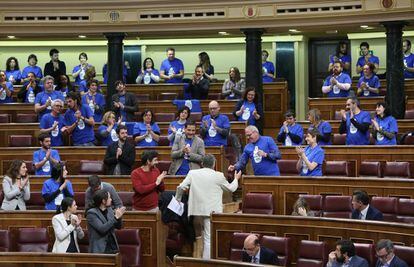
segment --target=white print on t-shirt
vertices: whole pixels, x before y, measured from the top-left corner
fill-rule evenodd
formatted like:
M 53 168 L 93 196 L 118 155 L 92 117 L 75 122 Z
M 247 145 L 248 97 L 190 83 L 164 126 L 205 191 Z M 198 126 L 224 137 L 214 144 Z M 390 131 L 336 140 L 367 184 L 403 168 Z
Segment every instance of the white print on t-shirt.
M 242 119 L 244 120 L 248 120 L 250 117 L 250 112 L 249 108 L 245 108 L 242 115 Z
M 183 133 L 183 128 L 179 128 L 176 132 L 176 134 L 177 136 L 181 136 Z
M 35 99 L 35 96 L 33 90 L 30 90 L 28 97 L 28 102 L 30 103 L 34 103 Z
M 51 101 L 51 104 L 48 106 L 47 107 L 48 110 L 51 110 L 52 109 L 52 105 L 53 103 L 51 97 L 50 98 L 49 96 L 47 101 Z
M 351 134 L 355 134 L 358 130 L 351 122 L 350 124 L 350 132 Z
M 3 88 L 3 90 L 1 90 L 0 96 L 0 100 L 5 100 L 5 99 L 7 95 L 6 96 L 6 92 Z
M 192 109 L 192 101 L 190 100 L 186 100 L 185 102 L 185 106 L 189 108 L 191 111 Z
M 333 88 L 333 93 L 335 94 L 339 94 L 340 92 L 340 88 L 339 90 L 338 86 L 334 85 Z
M 89 105 L 90 109 L 92 110 L 92 114 L 96 113 L 95 112 L 95 106 L 92 100 L 90 100 Z
M 173 68 L 174 67 L 170 67 L 169 71 L 168 72 L 169 77 L 170 76 L 175 74 L 175 72 Z
M 209 136 L 213 138 L 214 137 L 218 134 L 217 133 L 216 129 L 212 126 L 211 125 L 208 131 L 209 135 Z
M 262 160 L 262 156 L 260 156 L 258 152 L 259 152 L 259 150 L 258 146 L 255 146 L 255 148 L 253 152 L 253 158 L 255 163 L 260 163 Z
M 63 194 L 61 193 L 56 197 L 54 203 L 55 201 L 55 205 L 60 206 L 63 199 Z
M 293 146 L 292 141 L 289 135 L 287 135 L 285 141 L 285 146 L 292 146 L 292 144 Z
M 263 74 L 266 74 L 268 72 L 266 68 L 264 67 L 262 68 Z
M 43 172 L 47 172 L 46 173 L 50 172 L 51 167 L 50 164 L 49 160 L 48 159 L 42 167 Z
M 146 73 L 143 79 L 144 80 L 144 84 L 150 84 L 151 80 L 150 74 L 148 73 Z
M 77 127 L 81 130 L 83 130 L 85 128 L 85 124 L 83 120 L 81 118 L 78 122 L 78 123 Z
M 305 162 L 303 160 L 302 162 L 302 172 L 305 174 L 307 174 L 309 169 L 308 168 Z
M 57 125 L 55 129 L 51 131 L 51 135 L 54 137 L 57 137 L 59 133 L 59 126 Z
M 377 132 L 377 136 L 376 136 L 378 141 L 382 141 L 384 139 L 384 135 L 379 132 Z M 380 127 L 380 130 L 382 130 L 382 127 Z
M 118 141 L 119 139 L 117 133 L 116 135 L 116 131 L 117 130 L 113 129 L 111 131 L 111 139 L 114 141 Z
M 364 96 L 369 96 L 370 92 L 368 90 L 364 90 L 363 93 Z

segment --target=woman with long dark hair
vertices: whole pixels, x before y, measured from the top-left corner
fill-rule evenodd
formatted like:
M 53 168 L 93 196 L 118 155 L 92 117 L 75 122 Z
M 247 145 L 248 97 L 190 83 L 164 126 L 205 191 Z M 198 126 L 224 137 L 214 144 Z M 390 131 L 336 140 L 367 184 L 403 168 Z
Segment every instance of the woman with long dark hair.
M 375 145 L 397 145 L 396 137 L 398 132 L 398 127 L 396 119 L 392 116 L 390 111 L 388 107 L 385 102 L 379 102 L 376 106 L 376 115 L 372 120 L 372 134 L 375 140 Z
M 240 99 L 242 96 L 245 90 L 245 81 L 241 77 L 240 70 L 236 67 L 231 67 L 229 71 L 229 78 L 225 80 L 225 81 L 222 88 L 222 95 L 226 97 L 227 100 L 234 99 Z
M 158 146 L 158 143 L 160 135 L 160 129 L 154 119 L 154 115 L 152 111 L 147 109 L 142 112 L 141 118 L 142 116 L 142 122 L 136 122 L 134 126 L 133 132 L 134 140 L 137 146 Z
M 30 187 L 28 173 L 27 169 L 26 164 L 23 160 L 13 160 L 3 179 L 2 187 L 3 189 L 4 197 L 1 209 L 6 210 L 26 210 L 26 206 L 25 201 L 28 201 L 30 198 Z
M 201 52 L 198 54 L 199 58 L 199 67 L 200 65 L 203 69 L 205 79 L 206 77 L 210 82 L 213 80 L 214 76 L 214 66 L 211 65 L 211 62 L 209 56 L 206 52 Z
M 139 84 L 151 84 L 158 83 L 160 79 L 159 71 L 154 67 L 154 63 L 152 59 L 153 58 L 145 58 L 143 62 L 141 71 L 140 69 L 136 79 L 136 83 Z
M 56 210 L 61 204 L 62 200 L 66 197 L 73 197 L 74 193 L 71 182 L 67 178 L 67 171 L 65 165 L 61 163 L 57 165 L 52 167 L 51 174 L 51 178 L 45 181 L 42 188 L 42 196 L 45 201 L 45 210 Z
M 245 91 L 241 100 L 236 104 L 235 109 L 233 113 L 238 119 L 238 121 L 248 121 L 248 125 L 255 125 L 257 120 L 259 120 L 263 113 L 262 104 L 258 100 L 258 96 L 254 87 L 248 87 Z
M 13 84 L 20 84 L 22 76 L 17 58 L 13 57 L 9 57 L 6 62 L 6 69 L 5 73 L 6 75 L 6 80 L 12 83 Z

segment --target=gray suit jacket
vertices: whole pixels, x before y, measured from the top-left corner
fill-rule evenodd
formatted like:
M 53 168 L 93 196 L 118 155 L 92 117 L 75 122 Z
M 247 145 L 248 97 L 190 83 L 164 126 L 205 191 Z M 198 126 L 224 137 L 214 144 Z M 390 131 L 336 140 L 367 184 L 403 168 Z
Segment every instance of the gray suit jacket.
M 105 182 L 101 182 L 101 189 L 103 189 L 109 192 L 111 196 L 112 200 L 112 205 L 114 208 L 118 208 L 123 206 L 122 200 L 120 198 L 114 187 L 109 183 Z M 93 192 L 90 187 L 88 187 L 85 194 L 85 211 L 88 211 L 89 209 L 94 207 L 93 198 L 94 193 Z
M 17 206 L 18 206 L 20 210 L 26 210 L 26 206 L 25 201 L 28 201 L 30 198 L 30 182 L 28 182 L 21 192 L 17 185 L 12 183 L 12 179 L 8 176 L 4 176 L 2 186 L 4 194 L 4 198 L 1 207 L 2 210 L 15 210 Z
M 109 236 L 112 235 L 116 243 L 116 247 L 119 248 L 117 240 L 115 234 L 115 228 L 119 230 L 122 226 L 122 220 L 116 220 L 113 209 L 109 207 L 107 215 L 108 219 L 105 218 L 101 211 L 97 208 L 93 208 L 88 210 L 86 216 L 88 224 L 89 244 L 89 253 L 104 253 Z
M 171 154 L 172 162 L 169 169 L 168 173 L 171 175 L 175 175 L 182 163 L 184 158 L 184 154 L 182 150 L 186 145 L 185 140 L 186 136 L 183 134 L 175 137 L 173 146 Z M 205 149 L 204 142 L 200 137 L 194 136 L 190 151 L 189 157 L 190 165 L 190 170 L 199 169 L 202 159 L 205 154 Z

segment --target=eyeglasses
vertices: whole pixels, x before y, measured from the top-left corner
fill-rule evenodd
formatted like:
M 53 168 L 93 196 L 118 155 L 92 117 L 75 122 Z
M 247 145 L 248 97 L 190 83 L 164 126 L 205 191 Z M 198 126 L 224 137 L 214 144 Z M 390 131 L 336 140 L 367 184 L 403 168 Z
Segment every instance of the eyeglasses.
M 381 259 L 385 259 L 389 256 L 391 252 L 387 252 L 387 253 L 383 255 L 379 255 L 377 252 L 376 257 Z

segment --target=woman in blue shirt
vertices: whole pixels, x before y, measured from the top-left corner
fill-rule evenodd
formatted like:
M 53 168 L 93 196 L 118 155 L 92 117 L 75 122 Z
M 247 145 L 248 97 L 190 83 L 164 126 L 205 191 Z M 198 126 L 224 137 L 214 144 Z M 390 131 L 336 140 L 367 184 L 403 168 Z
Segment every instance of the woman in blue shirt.
M 73 198 L 74 193 L 71 182 L 67 179 L 67 175 L 68 171 L 66 169 L 65 165 L 61 163 L 57 165 L 52 167 L 51 174 L 51 178 L 45 181 L 42 188 L 42 196 L 45 201 L 45 210 L 56 210 L 60 207 L 61 203 L 64 198 L 69 197 Z
M 90 108 L 93 114 L 94 120 L 97 122 L 102 120 L 104 110 L 106 105 L 105 98 L 101 93 L 97 92 L 98 91 L 99 81 L 95 79 L 92 79 L 87 81 L 87 87 L 88 89 L 87 93 L 82 96 L 82 104 L 84 105 L 88 105 Z
M 6 62 L 6 80 L 12 83 L 13 84 L 20 84 L 21 80 L 21 72 L 19 68 L 19 64 L 17 58 L 13 57 L 9 57 Z
M 358 91 L 357 89 L 357 94 L 358 96 L 371 97 L 378 96 L 379 94 L 380 82 L 378 76 L 376 76 L 374 72 L 375 70 L 375 66 L 373 63 L 367 62 L 363 67 L 363 75 L 359 80 L 357 85 Z
M 317 142 L 317 138 L 319 134 L 315 128 L 314 130 L 309 131 L 306 135 L 305 139 L 308 145 L 305 149 L 299 146 L 295 147 L 297 153 L 299 157 L 296 167 L 299 172 L 301 176 L 322 176 L 322 166 L 324 159 L 324 150 L 319 146 Z
M 92 66 L 87 62 L 88 58 L 87 54 L 84 52 L 83 52 L 79 54 L 79 59 L 80 65 L 74 67 L 72 73 L 72 77 L 76 78 L 75 79 L 75 84 L 78 85 L 79 85 L 82 80 L 84 80 L 86 70 Z
M 375 145 L 397 145 L 396 138 L 398 131 L 397 121 L 394 117 L 390 115 L 390 111 L 385 102 L 378 102 L 376 108 L 376 114 L 375 118 L 371 120 L 372 122 L 372 134 L 375 140 Z
M 235 111 L 233 113 L 238 120 L 239 121 L 248 121 L 248 125 L 255 125 L 257 120 L 259 120 L 263 112 L 262 106 L 258 99 L 256 91 L 254 87 L 249 87 L 244 91 L 243 99 L 238 102 L 235 107 Z
M 134 140 L 137 146 L 158 146 L 158 144 L 160 133 L 160 129 L 156 122 L 154 122 L 154 118 L 152 110 L 145 109 L 142 113 L 142 122 L 135 123 L 133 132 Z
M 146 58 L 143 62 L 141 71 L 139 69 L 138 75 L 136 79 L 136 83 L 139 84 L 151 84 L 158 83 L 160 79 L 159 72 L 158 70 L 154 68 L 154 63 L 152 59 L 150 58 Z
M 170 146 L 172 146 L 174 142 L 176 136 L 182 135 L 184 132 L 184 126 L 191 114 L 190 108 L 186 107 L 188 106 L 183 106 L 178 110 L 177 114 L 177 118 L 176 120 L 171 122 L 169 127 L 168 130 L 168 139 L 170 142 Z
M 320 111 L 317 109 L 310 109 L 308 113 L 308 119 L 310 122 L 309 131 L 313 129 L 318 129 L 319 133 L 318 145 L 332 145 L 331 140 L 332 128 L 329 122 L 322 120 Z
M 122 121 L 122 117 L 119 118 L 117 123 L 115 119 L 116 118 L 115 113 L 111 111 L 108 111 L 103 115 L 102 124 L 98 129 L 98 133 L 97 134 L 102 146 L 107 146 L 111 144 L 113 143 L 111 142 L 117 142 L 119 139 L 118 134 L 117 136 L 116 130 L 118 126 Z
M 37 65 L 38 59 L 37 61 L 37 56 L 33 54 L 30 54 L 28 58 L 28 60 L 29 66 L 27 66 L 23 69 L 22 73 L 22 77 L 21 77 L 24 81 L 28 81 L 27 77 L 29 72 L 33 72 L 35 75 L 37 80 L 39 80 L 43 78 L 42 69 L 39 67 Z

